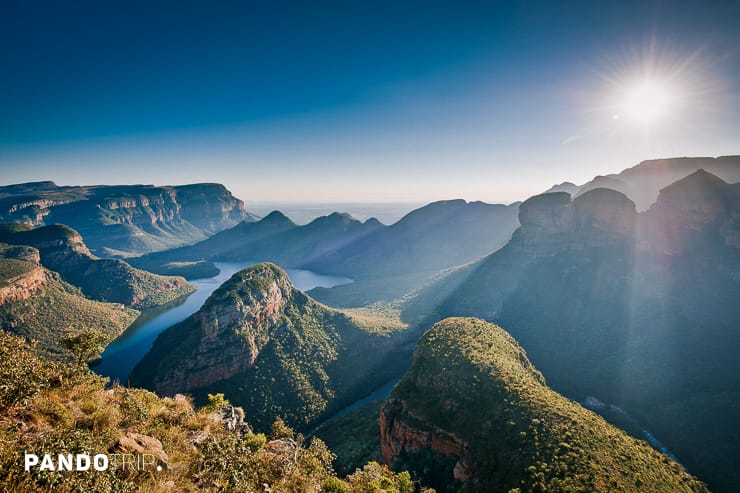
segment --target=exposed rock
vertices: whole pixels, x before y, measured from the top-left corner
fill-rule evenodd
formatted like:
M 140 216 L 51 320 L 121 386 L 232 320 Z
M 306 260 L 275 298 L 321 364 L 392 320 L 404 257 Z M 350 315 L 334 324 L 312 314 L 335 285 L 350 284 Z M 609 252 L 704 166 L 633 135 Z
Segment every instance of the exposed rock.
M 251 433 L 252 431 L 249 425 L 244 421 L 245 415 L 242 408 L 229 405 L 224 407 L 219 411 L 224 427 L 229 431 L 234 432 L 240 435 Z
M 455 479 L 463 481 L 470 477 L 471 464 L 463 460 L 468 444 L 453 434 L 442 429 L 416 415 L 408 409 L 405 403 L 398 399 L 391 398 L 384 403 L 381 409 L 380 419 L 381 441 L 381 452 L 384 462 L 392 466 L 400 455 L 404 453 L 417 453 L 424 450 L 428 450 L 435 454 L 456 458 Z
M 217 290 L 193 317 L 200 334 L 198 345 L 187 359 L 181 362 L 167 374 L 159 376 L 155 390 L 166 395 L 207 386 L 215 382 L 227 379 L 251 367 L 255 362 L 261 350 L 270 340 L 273 334 L 282 327 L 281 311 L 292 298 L 292 287 L 286 274 L 275 266 L 264 264 L 240 277 L 239 273 Z M 245 288 L 234 291 L 234 286 L 242 282 Z
M 635 231 L 635 225 L 637 216 L 634 203 L 621 193 L 610 189 L 599 188 L 589 191 L 572 200 L 569 194 L 564 192 L 547 193 L 532 197 L 520 205 L 519 216 L 521 226 L 512 236 L 512 244 L 526 251 L 533 256 L 549 256 L 565 250 L 577 250 L 609 243 L 630 241 Z
M 78 232 L 64 225 L 53 225 L 36 228 L 9 223 L 0 224 L 0 241 L 26 248 L 32 248 L 27 254 L 37 259 L 47 268 L 59 273 L 64 280 L 80 288 L 88 297 L 101 301 L 114 302 L 138 309 L 147 308 L 171 301 L 195 290 L 184 278 L 172 276 L 160 276 L 134 268 L 120 259 L 99 259 L 93 256 Z
M 243 202 L 235 198 L 223 185 L 206 183 L 171 187 L 159 187 L 148 185 L 59 187 L 51 183 L 43 182 L 0 187 L 0 221 L 15 221 L 36 226 L 55 223 L 67 224 L 80 231 L 95 253 L 142 253 L 174 247 L 201 240 L 251 217 L 245 211 Z
M 48 274 L 42 267 L 35 267 L 17 276 L 5 280 L 0 287 L 0 305 L 13 302 L 21 301 L 29 298 L 45 284 L 48 278 Z

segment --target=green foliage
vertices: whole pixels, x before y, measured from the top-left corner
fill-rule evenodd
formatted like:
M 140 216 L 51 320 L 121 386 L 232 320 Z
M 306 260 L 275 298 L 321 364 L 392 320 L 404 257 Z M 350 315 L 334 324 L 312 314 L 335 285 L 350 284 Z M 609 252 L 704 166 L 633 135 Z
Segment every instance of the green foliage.
M 397 320 L 374 318 L 370 314 L 350 315 L 319 304 L 303 293 L 291 287 L 286 274 L 274 264 L 264 263 L 252 266 L 237 273 L 212 294 L 198 313 L 165 331 L 157 338 L 151 350 L 132 371 L 131 382 L 153 389 L 173 371 L 186 372 L 204 337 L 201 327 L 201 317 L 213 317 L 214 313 L 258 307 L 279 289 L 284 303 L 279 312 L 258 323 L 238 324 L 223 330 L 218 336 L 218 344 L 227 350 L 242 348 L 244 360 L 251 358 L 253 342 L 259 353 L 253 366 L 235 375 L 201 388 L 190 389 L 198 402 L 205 402 L 209 393 L 222 393 L 234 404 L 244 408 L 252 423 L 260 430 L 266 430 L 278 416 L 291 426 L 303 431 L 366 393 L 368 388 L 377 388 L 402 372 L 410 356 L 409 346 L 401 344 L 408 338 Z M 211 349 L 213 361 L 219 361 L 220 351 Z
M 345 414 L 330 419 L 319 426 L 313 434 L 323 440 L 337 456 L 334 462 L 335 469 L 340 475 L 348 474 L 364 464 L 371 461 L 382 462 L 380 447 L 380 432 L 379 417 L 382 400 L 376 400 L 357 407 Z
M 21 262 L 25 266 L 41 269 L 41 284 L 30 292 L 30 298 L 8 301 L 0 305 L 0 328 L 39 342 L 38 349 L 59 358 L 65 358 L 65 350 L 60 343 L 61 339 L 67 335 L 64 328 L 72 326 L 81 327 L 94 327 L 106 334 L 108 342 L 117 336 L 137 318 L 138 312 L 120 305 L 93 301 L 84 297 L 78 289 L 62 281 L 55 274 L 27 262 Z M 19 262 L 0 258 L 0 270 L 10 262 Z
M 218 393 L 216 394 L 208 394 L 208 402 L 205 408 L 211 411 L 216 411 L 221 409 L 229 405 L 229 401 L 225 398 L 223 393 Z
M 90 361 L 99 357 L 105 347 L 105 344 L 109 341 L 109 337 L 104 333 L 96 329 L 84 328 L 80 330 L 70 329 L 73 333 L 61 339 L 60 344 L 72 354 L 76 363 L 80 366 L 86 365 Z
M 0 331 L 0 392 L 0 408 L 4 409 L 16 403 L 24 404 L 31 397 L 43 390 L 49 388 L 64 378 L 66 369 L 62 365 L 44 360 L 35 353 L 35 347 L 26 343 L 24 339 L 5 332 Z
M 464 461 L 475 480 L 455 485 L 467 491 L 520 488 L 524 491 L 564 492 L 568 491 L 675 492 L 707 492 L 705 485 L 683 472 L 682 468 L 644 442 L 633 439 L 588 410 L 549 389 L 522 349 L 511 336 L 495 325 L 471 318 L 448 318 L 438 324 L 422 338 L 417 349 L 414 365 L 396 387 L 384 410 L 386 419 L 421 433 L 433 433 L 440 443 L 460 441 L 464 442 Z M 450 466 L 444 479 L 434 476 L 443 465 L 429 467 L 435 461 L 450 458 L 426 449 L 418 453 L 408 450 L 398 458 L 397 466 L 410 468 L 435 487 L 445 488 L 455 484 Z M 460 459 L 460 455 L 454 455 L 453 461 Z
M 5 362 L 0 368 L 0 480 L 4 491 L 107 492 L 156 492 L 172 490 L 212 492 L 231 491 L 265 491 L 265 484 L 274 492 L 295 492 L 318 493 L 323 491 L 352 493 L 364 491 L 408 492 L 409 475 L 397 475 L 375 464 L 365 475 L 346 482 L 337 477 L 330 466 L 334 455 L 320 439 L 313 439 L 308 443 L 281 421 L 276 422 L 269 442 L 263 434 L 237 433 L 226 429 L 219 413 L 208 407 L 196 409 L 189 399 L 180 395 L 163 399 L 145 390 L 116 386 L 106 389 L 104 380 L 83 369 L 45 360 L 19 337 L 0 332 L 0 359 Z M 23 452 L 43 453 L 106 453 L 128 433 L 136 433 L 158 440 L 167 456 L 166 468 L 159 473 L 151 470 L 122 472 L 113 470 L 92 474 L 63 474 L 35 469 L 27 473 L 23 471 Z M 363 483 L 365 477 L 370 481 L 388 488 L 368 490 Z M 223 403 L 221 396 L 214 396 L 214 402 Z

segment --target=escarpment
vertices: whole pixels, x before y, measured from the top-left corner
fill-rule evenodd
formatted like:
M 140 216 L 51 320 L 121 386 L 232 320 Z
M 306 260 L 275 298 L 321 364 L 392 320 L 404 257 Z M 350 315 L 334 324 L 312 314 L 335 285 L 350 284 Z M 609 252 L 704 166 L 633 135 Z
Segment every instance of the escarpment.
M 191 292 L 195 289 L 181 277 L 157 275 L 132 267 L 120 259 L 99 259 L 91 254 L 82 237 L 78 232 L 64 225 L 54 225 L 35 228 L 30 226 L 11 223 L 0 224 L 0 241 L 15 245 L 15 249 L 30 248 L 26 254 L 47 268 L 60 274 L 64 280 L 78 287 L 90 298 L 101 301 L 120 303 L 136 309 L 145 309 L 171 301 Z
M 81 233 L 93 252 L 98 255 L 127 257 L 194 243 L 245 220 L 253 220 L 254 216 L 246 212 L 242 201 L 234 197 L 223 185 L 210 183 L 174 186 L 131 185 L 121 186 L 58 186 L 51 182 L 38 182 L 0 187 L 0 221 L 21 223 L 36 226 L 59 223 L 68 225 Z

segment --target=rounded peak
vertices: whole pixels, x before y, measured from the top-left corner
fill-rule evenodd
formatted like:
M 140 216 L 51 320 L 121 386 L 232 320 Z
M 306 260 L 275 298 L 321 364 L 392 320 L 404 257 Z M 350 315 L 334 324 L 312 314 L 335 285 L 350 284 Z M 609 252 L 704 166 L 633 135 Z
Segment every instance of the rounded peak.
M 549 207 L 569 204 L 571 201 L 571 197 L 569 193 L 560 191 L 548 192 L 530 197 L 520 204 L 520 207 Z
M 382 224 L 378 219 L 374 217 L 370 217 L 363 222 L 364 225 L 369 226 L 383 226 L 383 222 Z
M 256 222 L 263 224 L 295 224 L 285 215 L 279 211 L 276 210 L 271 212 L 267 216 Z
M 583 205 L 601 203 L 606 202 L 614 204 L 620 204 L 627 208 L 635 209 L 635 203 L 623 193 L 610 188 L 598 187 L 589 190 L 581 194 L 574 199 L 573 202 L 576 207 Z
M 355 219 L 348 213 L 344 212 L 334 212 L 328 215 L 318 217 L 309 223 L 309 225 L 345 225 L 354 222 L 360 222 Z
M 474 365 L 483 368 L 493 377 L 506 383 L 531 379 L 541 384 L 545 383 L 541 373 L 534 368 L 525 351 L 511 335 L 496 324 L 472 317 L 450 317 L 436 323 L 424 336 L 419 344 L 415 360 L 438 357 L 442 355 L 446 359 L 452 358 L 458 361 L 461 357 Z
M 264 299 L 268 292 L 279 293 L 279 297 L 286 299 L 290 297 L 293 290 L 292 284 L 286 272 L 274 263 L 264 262 L 247 267 L 237 272 L 228 280 L 221 285 L 208 299 L 204 305 L 205 310 L 217 305 L 230 304 L 253 303 Z

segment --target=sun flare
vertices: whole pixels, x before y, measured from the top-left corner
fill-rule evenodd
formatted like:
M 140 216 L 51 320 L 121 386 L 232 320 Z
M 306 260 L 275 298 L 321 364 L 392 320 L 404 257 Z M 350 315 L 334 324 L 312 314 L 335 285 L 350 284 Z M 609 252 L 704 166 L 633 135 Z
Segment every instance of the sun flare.
M 667 85 L 659 81 L 650 79 L 640 81 L 626 88 L 622 97 L 619 111 L 614 118 L 623 118 L 640 125 L 649 125 L 666 116 L 670 111 L 673 105 L 675 96 L 673 90 Z

